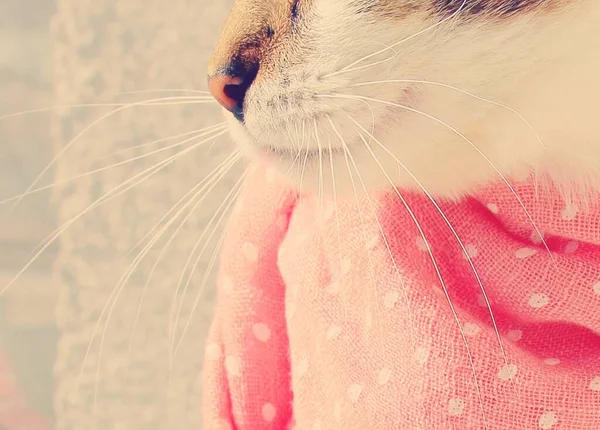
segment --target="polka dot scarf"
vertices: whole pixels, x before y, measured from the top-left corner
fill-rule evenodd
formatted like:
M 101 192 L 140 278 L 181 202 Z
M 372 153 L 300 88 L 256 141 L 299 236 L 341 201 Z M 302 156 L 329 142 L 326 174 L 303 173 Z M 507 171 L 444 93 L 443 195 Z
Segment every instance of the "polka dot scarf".
M 600 198 L 589 199 L 586 208 L 565 201 L 557 191 L 527 182 L 514 183 L 514 193 L 502 182 L 458 202 L 437 201 L 438 207 L 422 195 L 392 191 L 378 196 L 358 193 L 333 200 L 293 194 L 272 172 L 255 165 L 231 218 L 222 253 L 218 304 L 206 350 L 204 409 L 205 429 L 277 429 L 318 430 L 411 429 L 541 429 L 588 430 L 600 427 Z

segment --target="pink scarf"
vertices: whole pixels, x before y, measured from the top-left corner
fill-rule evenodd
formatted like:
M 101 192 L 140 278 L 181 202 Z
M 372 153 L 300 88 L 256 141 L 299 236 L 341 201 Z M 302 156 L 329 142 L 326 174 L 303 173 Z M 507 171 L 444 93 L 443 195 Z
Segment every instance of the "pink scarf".
M 588 430 L 600 427 L 600 198 L 592 199 L 587 208 L 566 204 L 558 192 L 539 189 L 529 182 L 515 183 L 513 188 L 525 207 L 503 182 L 460 202 L 438 202 L 454 233 L 434 205 L 422 194 L 402 193 L 412 214 L 395 192 L 367 196 L 357 183 L 358 197 L 349 196 L 322 204 L 314 197 L 297 197 L 269 170 L 255 165 L 233 214 L 222 253 L 218 306 L 206 350 L 204 415 L 207 429 L 261 430 L 266 429 L 329 430 L 404 429 L 541 429 Z M 428 240 L 422 238 L 413 215 Z

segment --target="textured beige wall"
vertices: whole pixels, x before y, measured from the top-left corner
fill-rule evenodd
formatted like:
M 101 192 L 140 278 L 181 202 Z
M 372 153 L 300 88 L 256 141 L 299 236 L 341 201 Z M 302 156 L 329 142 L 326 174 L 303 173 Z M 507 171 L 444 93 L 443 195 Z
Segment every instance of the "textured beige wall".
M 37 243 L 59 225 L 69 225 L 3 297 L 2 326 L 7 345 L 16 362 L 20 380 L 35 407 L 56 417 L 56 429 L 148 429 L 200 429 L 200 378 L 203 341 L 212 310 L 214 268 L 207 272 L 220 231 L 194 248 L 203 231 L 213 232 L 209 221 L 239 176 L 241 165 L 233 169 L 195 209 L 165 252 L 160 253 L 180 222 L 175 222 L 140 262 L 122 289 L 114 289 L 139 251 L 128 253 L 177 201 L 232 152 L 227 136 L 219 138 L 215 145 L 195 149 L 133 188 L 70 222 L 99 197 L 135 175 L 194 143 L 113 167 L 109 166 L 183 140 L 175 139 L 126 151 L 135 146 L 196 130 L 222 121 L 219 110 L 214 104 L 189 103 L 185 105 L 132 107 L 103 119 L 64 152 L 65 146 L 91 122 L 113 109 L 108 107 L 63 109 L 5 119 L 0 122 L 2 153 L 0 200 L 24 190 L 55 154 L 62 154 L 40 184 L 63 183 L 26 199 L 3 221 L 1 280 L 5 285 L 26 264 Z M 205 69 L 211 48 L 231 2 L 202 0 L 130 0 L 119 2 L 107 0 L 5 0 L 0 16 L 12 24 L 0 26 L 0 82 L 6 96 L 0 102 L 0 114 L 52 105 L 129 102 L 150 98 L 183 95 L 178 92 L 113 95 L 124 92 L 164 89 L 205 89 Z M 188 291 L 176 291 L 189 258 L 196 266 Z M 187 333 L 175 358 L 170 358 L 173 333 L 178 340 L 187 325 Z M 182 314 L 175 326 L 173 303 Z M 70 179 L 98 169 L 106 169 L 74 180 Z M 208 286 L 200 291 L 205 277 Z

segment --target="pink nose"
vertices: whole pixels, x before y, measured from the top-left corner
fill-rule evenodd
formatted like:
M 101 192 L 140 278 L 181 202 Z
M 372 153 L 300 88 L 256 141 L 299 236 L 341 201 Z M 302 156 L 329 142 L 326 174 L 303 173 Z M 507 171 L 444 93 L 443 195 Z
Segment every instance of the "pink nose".
M 211 94 L 219 104 L 232 113 L 237 110 L 241 110 L 243 103 L 243 95 L 239 98 L 239 89 L 242 79 L 238 77 L 233 77 L 227 74 L 217 74 L 208 78 L 208 88 Z

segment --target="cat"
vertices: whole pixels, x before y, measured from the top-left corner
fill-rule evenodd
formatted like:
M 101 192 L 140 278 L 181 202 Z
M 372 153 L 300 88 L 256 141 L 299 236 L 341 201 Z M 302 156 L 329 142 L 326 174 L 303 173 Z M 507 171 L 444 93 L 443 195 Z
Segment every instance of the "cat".
M 596 123 L 600 68 L 600 2 L 588 0 L 236 0 L 207 70 L 210 91 L 223 107 L 232 136 L 255 166 L 230 224 L 222 255 L 219 304 L 207 350 L 206 391 L 206 428 L 389 429 L 494 428 L 588 429 L 600 426 L 600 320 L 595 316 L 600 305 L 600 131 Z
M 244 124 L 227 114 L 235 141 L 253 155 L 273 158 L 283 172 L 287 172 L 299 150 L 310 149 L 312 156 L 318 151 L 314 119 L 321 142 L 331 141 L 335 164 L 342 164 L 340 150 L 343 144 L 329 123 L 329 116 L 359 162 L 360 172 L 370 186 L 377 187 L 389 184 L 381 170 L 364 148 L 353 120 L 370 130 L 373 124 L 374 136 L 406 166 L 433 195 L 457 197 L 502 175 L 519 175 L 534 171 L 568 188 L 600 187 L 598 163 L 600 152 L 596 102 L 599 98 L 600 40 L 595 26 L 600 15 L 599 3 L 588 0 L 470 0 L 458 11 L 463 0 L 442 1 L 430 0 L 335 0 L 329 1 L 237 0 L 216 47 L 208 71 L 210 76 L 232 73 L 243 79 L 242 90 L 236 97 L 243 101 Z M 410 174 L 400 171 L 387 152 L 376 144 L 372 149 L 397 185 L 413 188 L 417 187 Z M 305 167 L 304 186 L 315 191 L 317 157 L 311 156 Z M 348 185 L 344 167 L 339 169 L 338 186 Z M 287 174 L 298 184 L 301 170 L 297 167 Z M 324 184 L 331 184 L 328 171 L 324 171 Z M 348 96 L 365 97 L 382 100 L 378 102 Z M 300 140 L 297 136 L 303 126 L 306 132 Z M 490 104 L 464 92 L 495 102 Z

